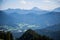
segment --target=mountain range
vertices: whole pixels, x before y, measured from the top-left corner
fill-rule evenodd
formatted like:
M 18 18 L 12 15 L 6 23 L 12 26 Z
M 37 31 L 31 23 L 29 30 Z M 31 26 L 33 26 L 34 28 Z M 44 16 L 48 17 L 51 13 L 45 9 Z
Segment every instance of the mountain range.
M 35 7 L 33 9 L 30 10 L 22 10 L 22 9 L 8 9 L 8 10 L 0 10 L 0 30 L 4 29 L 3 30 L 8 30 L 13 32 L 13 34 L 18 34 L 20 36 L 20 33 L 22 35 L 24 30 L 25 30 L 25 31 L 30 28 L 36 31 L 38 33 L 42 35 L 46 35 L 56 39 L 55 40 L 57 40 L 58 39 L 59 40 L 59 37 L 60 37 L 59 34 L 60 33 L 60 7 L 55 9 L 53 11 L 42 10 Z M 14 35 L 16 37 L 16 36 L 18 37 L 17 35 Z M 23 27 L 22 25 L 24 25 Z M 18 33 L 17 31 L 19 31 Z M 36 26 L 36 25 L 38 25 Z M 33 26 L 32 25 L 33 25 Z M 38 26 L 38 27 L 37 27 Z M 14 32 L 15 32 L 15 33 Z
M 34 7 L 34 8 L 30 10 L 26 10 L 16 9 L 12 9 L 4 10 L 0 10 L 0 25 L 4 25 L 16 27 L 19 27 L 19 24 L 28 24 L 31 26 L 31 24 L 41 26 L 37 28 L 37 29 L 41 28 L 39 29 L 44 28 L 45 28 L 45 27 L 57 24 L 60 24 L 60 12 L 59 8 L 57 8 L 50 12 L 50 11 L 43 10 L 39 9 L 36 7 Z M 26 27 L 27 30 L 29 28 L 25 25 Z M 56 10 L 59 10 L 59 12 L 56 12 Z M 33 27 L 32 29 L 34 29 Z M 45 13 L 42 13 L 43 12 Z

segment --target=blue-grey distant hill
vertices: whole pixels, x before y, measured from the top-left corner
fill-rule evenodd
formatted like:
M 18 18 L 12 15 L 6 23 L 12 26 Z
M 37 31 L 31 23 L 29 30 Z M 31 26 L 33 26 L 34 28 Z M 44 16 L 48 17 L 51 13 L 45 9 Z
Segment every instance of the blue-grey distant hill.
M 15 26 L 15 25 L 18 26 L 17 23 L 19 24 L 19 23 L 36 24 L 40 25 L 40 28 L 39 29 L 47 27 L 47 26 L 55 25 L 55 24 L 59 24 L 60 23 L 60 12 L 57 12 L 53 10 L 53 11 L 50 12 L 50 11 L 40 10 L 38 8 L 35 7 L 35 8 L 33 8 L 32 10 L 22 10 L 22 9 L 8 9 L 8 10 L 2 10 L 2 11 L 0 11 L 0 25 L 11 25 L 11 26 Z M 55 9 L 59 10 L 58 8 Z M 38 28 L 37 28 L 38 29 Z
M 43 29 L 36 29 L 35 31 L 39 34 L 48 36 L 54 39 L 55 40 L 60 40 L 59 36 L 60 38 L 60 24 L 55 24 L 57 25 L 50 26 Z

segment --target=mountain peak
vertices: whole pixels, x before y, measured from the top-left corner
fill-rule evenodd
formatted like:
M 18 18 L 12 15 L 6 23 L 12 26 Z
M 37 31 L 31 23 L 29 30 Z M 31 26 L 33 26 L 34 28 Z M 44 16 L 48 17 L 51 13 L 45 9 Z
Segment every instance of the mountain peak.
M 52 40 L 50 38 L 46 37 L 47 36 L 42 36 L 37 33 L 33 30 L 30 29 L 26 31 L 18 40 L 45 40 L 46 39 L 47 40 Z M 45 39 L 44 38 L 45 37 Z
M 41 10 L 39 8 L 35 7 L 33 8 L 31 9 L 33 10 Z
M 19 39 L 20 40 L 30 40 L 34 38 L 38 39 L 40 36 L 41 35 L 39 35 L 33 30 L 30 29 L 26 31 Z
M 31 29 L 29 29 L 25 32 L 34 33 L 35 33 L 35 31 Z

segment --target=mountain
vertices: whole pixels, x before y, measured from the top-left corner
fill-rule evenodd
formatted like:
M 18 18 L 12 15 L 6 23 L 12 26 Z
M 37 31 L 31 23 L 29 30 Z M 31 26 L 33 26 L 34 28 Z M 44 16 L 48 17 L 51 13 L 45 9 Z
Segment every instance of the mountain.
M 45 30 L 56 31 L 60 31 L 60 24 L 55 24 L 57 25 L 50 26 L 44 29 Z
M 24 14 L 20 14 L 14 13 L 10 14 L 12 18 L 13 17 L 14 17 L 16 21 L 15 22 L 19 24 L 20 23 L 24 23 L 31 24 L 35 24 L 39 25 L 43 27 L 46 26 L 50 26 L 55 24 L 59 24 L 60 22 L 60 12 L 51 12 L 49 13 L 40 15 L 33 13 Z
M 12 9 L 2 10 L 8 14 L 14 13 L 23 14 L 27 14 L 31 12 L 33 13 L 40 14 L 44 14 L 50 12 L 50 11 L 40 9 L 36 7 L 35 7 L 30 10 L 18 9 Z
M 59 27 L 60 24 L 58 24 L 56 25 L 50 26 L 46 28 L 42 29 L 39 29 L 35 30 L 38 34 L 47 36 L 55 40 L 60 40 L 59 36 L 60 38 L 60 25 Z M 23 32 L 17 32 L 15 33 L 13 32 L 14 37 L 17 38 L 21 37 L 23 34 Z M 56 30 L 55 31 L 55 29 L 56 29 Z M 31 33 L 31 32 L 30 31 L 30 33 Z
M 13 36 L 15 39 L 21 37 L 22 36 L 24 32 L 15 32 L 17 33 L 12 32 Z
M 56 35 L 58 39 L 60 38 L 58 36 L 60 35 L 58 34 L 60 31 L 59 30 L 60 30 L 60 26 L 59 25 L 60 25 L 60 12 L 56 12 L 56 11 L 49 12 L 48 10 L 47 12 L 45 11 L 40 10 L 38 8 L 34 8 L 34 10 L 9 9 L 9 10 L 3 10 L 3 11 L 0 11 L 0 29 L 9 30 L 9 31 L 13 31 L 14 32 L 20 30 L 21 29 L 21 30 L 25 30 L 26 29 L 27 30 L 29 28 L 29 26 L 32 26 L 33 25 L 34 27 L 30 28 L 35 30 L 35 29 L 39 29 L 37 30 L 37 33 L 41 34 L 40 33 L 44 35 L 45 33 L 48 36 L 49 35 L 51 37 L 52 34 L 52 38 L 54 37 L 54 38 L 56 38 Z M 29 26 L 25 25 L 28 24 Z M 59 25 L 56 25 L 56 24 L 59 24 Z M 58 29 L 57 26 L 59 26 Z M 44 29 L 44 28 L 47 28 L 47 29 Z M 36 27 L 35 25 L 37 25 Z M 1 26 L 3 26 L 2 28 Z M 38 28 L 37 26 L 39 26 Z M 21 25 L 21 26 L 18 25 Z M 55 9 L 55 10 L 57 10 Z M 21 27 L 22 26 L 22 28 Z M 7 28 L 9 28 L 7 29 Z M 41 30 L 41 29 L 43 29 Z M 44 30 L 42 31 L 42 30 Z M 19 33 L 18 34 L 19 35 Z M 59 9 L 59 8 L 58 9 Z M 46 12 L 46 13 L 45 12 Z M 22 25 L 21 25 L 22 24 Z M 24 24 L 24 25 L 23 24 Z M 6 26 L 5 26 L 6 25 Z M 23 26 L 22 25 L 23 25 Z M 57 28 L 57 29 L 56 28 Z M 13 30 L 14 29 L 14 30 Z M 56 29 L 56 30 L 55 29 Z M 48 31 L 48 32 L 47 32 Z M 48 33 L 48 34 L 47 34 Z
M 31 29 L 40 29 L 44 28 L 48 26 L 53 26 L 51 25 L 59 24 L 60 22 L 60 12 L 54 12 L 54 11 L 46 13 L 43 11 L 45 10 L 39 10 L 39 8 L 35 8 L 37 7 L 33 8 L 32 10 L 26 10 L 16 9 L 12 9 L 4 10 L 0 11 L 0 25 L 5 25 L 10 26 L 15 28 L 19 28 L 20 27 L 19 24 L 29 24 L 30 26 L 35 25 L 40 26 L 35 28 L 34 27 Z M 25 25 L 24 28 L 28 29 L 29 27 Z M 41 13 L 44 12 L 45 14 Z M 21 28 L 22 30 L 24 29 L 22 28 Z M 10 27 L 9 26 L 9 28 L 10 28 Z
M 30 10 L 40 11 L 40 9 L 36 7 L 35 7 Z
M 60 7 L 56 8 L 52 11 L 56 12 L 60 12 Z
M 21 11 L 21 9 L 9 9 L 5 10 L 2 10 L 8 14 L 15 13 Z
M 0 12 L 0 30 L 8 30 L 16 27 L 17 29 L 17 25 L 13 23 L 16 23 L 14 21 L 15 19 L 9 15 L 7 14 L 5 13 L 7 12 L 1 11 Z
M 51 26 L 41 29 L 35 29 L 34 31 L 39 34 L 42 35 L 48 36 L 49 37 L 55 40 L 60 40 L 59 36 L 60 38 L 60 24 L 58 24 L 56 25 Z M 22 36 L 24 32 L 17 32 L 15 33 L 13 32 L 14 37 L 18 38 Z M 20 36 L 20 34 L 21 34 L 21 35 Z M 19 35 L 19 36 L 18 37 L 18 35 Z
M 13 17 L 12 17 L 8 15 L 3 11 L 0 11 L 0 26 L 2 24 L 6 25 L 5 24 L 13 23 L 13 19 L 14 21 Z M 11 20 L 10 21 L 10 19 L 11 19 Z
M 45 36 L 42 36 L 38 34 L 34 31 L 30 29 L 28 30 L 19 38 L 17 39 L 20 40 L 53 40 Z
M 39 29 L 35 30 L 38 34 L 45 35 L 50 37 L 54 39 L 55 40 L 60 40 L 59 36 L 60 38 L 60 24 L 56 24 L 58 25 L 52 25 L 54 26 L 47 27 L 43 29 Z
M 6 14 L 3 13 L 5 12 L 1 11 L 0 12 L 0 25 L 5 21 L 3 21 L 6 17 L 5 18 Z
M 46 27 L 49 26 L 53 25 L 58 24 L 60 23 L 60 12 L 51 12 L 44 14 L 39 14 L 35 13 L 37 12 L 33 13 L 34 11 L 31 12 L 27 11 L 30 13 L 25 14 L 21 14 L 14 12 L 9 14 L 8 12 L 3 11 L 1 12 L 0 10 L 0 18 L 1 22 L 0 20 L 0 25 L 3 24 L 4 25 L 8 25 L 12 27 L 17 28 L 22 27 L 18 25 L 20 24 L 24 24 L 35 25 L 40 26 L 35 28 L 34 27 L 31 29 L 41 29 Z M 25 25 L 26 26 L 24 26 L 27 30 L 29 27 Z M 22 28 L 21 28 L 22 30 L 24 29 Z M 10 8 L 10 10 L 11 10 L 11 9 Z M 12 9 L 12 11 L 13 11 L 13 10 Z M 25 9 L 25 11 L 26 11 L 26 10 Z M 24 12 L 23 11 L 23 13 L 24 13 Z M 39 11 L 39 13 L 40 13 L 40 12 Z M 2 15 L 3 15 L 3 16 L 2 17 Z

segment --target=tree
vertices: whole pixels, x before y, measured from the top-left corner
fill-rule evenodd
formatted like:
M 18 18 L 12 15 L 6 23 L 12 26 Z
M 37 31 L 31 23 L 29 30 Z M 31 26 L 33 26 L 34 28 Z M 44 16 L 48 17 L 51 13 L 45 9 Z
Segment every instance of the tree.
M 13 37 L 11 33 L 9 32 L 7 32 L 6 35 L 6 40 L 13 40 Z

